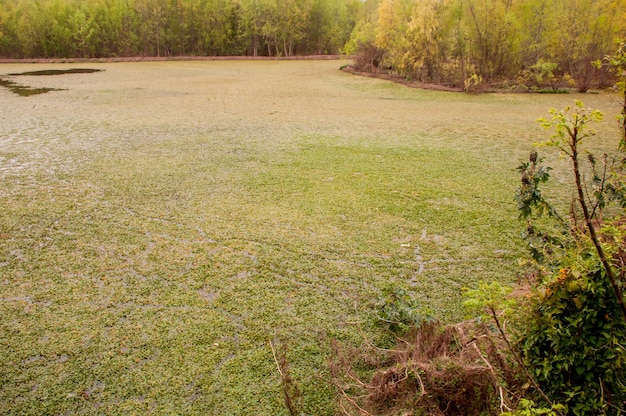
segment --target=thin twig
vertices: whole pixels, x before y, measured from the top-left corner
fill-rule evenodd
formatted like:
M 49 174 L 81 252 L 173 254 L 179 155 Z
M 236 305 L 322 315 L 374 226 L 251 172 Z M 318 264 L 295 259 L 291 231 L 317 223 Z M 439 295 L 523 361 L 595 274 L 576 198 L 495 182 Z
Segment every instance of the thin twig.
M 339 400 L 338 404 L 341 409 L 343 414 L 347 416 L 352 416 L 352 414 L 347 411 L 347 410 Z
M 426 394 L 425 386 L 424 386 L 423 382 L 419 373 L 419 369 L 416 371 L 412 369 L 412 371 L 416 378 L 420 387 L 420 398 Z M 407 378 L 408 376 L 408 365 L 407 367 Z M 413 362 L 409 362 L 409 364 L 413 364 Z
M 289 370 L 286 355 L 281 356 L 282 365 L 279 361 L 275 349 L 271 340 L 269 342 L 277 369 L 281 377 L 281 383 L 284 396 L 285 405 L 290 415 L 294 416 L 300 413 L 298 407 L 299 407 L 297 401 L 300 396 L 300 392 L 297 386 L 290 377 L 288 370 Z
M 504 397 L 503 390 L 502 386 L 498 386 L 500 394 L 500 401 L 501 399 L 500 410 L 503 414 L 504 413 L 504 409 L 505 407 L 507 411 L 511 411 L 512 409 L 506 405 L 506 404 L 504 401 Z
M 626 319 L 626 306 L 624 302 L 624 297 L 608 258 L 598 237 L 586 202 L 583 189 L 579 164 L 577 143 L 581 140 L 577 136 L 578 131 L 574 128 L 574 134 L 570 136 L 572 142 L 570 146 L 572 150 L 572 155 L 570 156 L 572 160 L 575 180 L 578 194 L 578 199 L 581 206 L 588 231 L 598 255 L 608 277 L 617 301 L 625 321 Z
M 277 369 L 281 377 L 281 380 L 283 380 L 284 376 L 277 358 L 276 352 L 274 348 L 273 344 L 271 340 L 269 340 L 269 344 L 272 352 L 275 363 L 276 363 Z
M 495 310 L 493 308 L 489 308 L 493 318 L 500 333 L 509 350 L 513 356 L 515 360 L 520 366 L 528 380 L 539 393 L 544 400 L 554 409 L 554 404 L 552 400 L 548 397 L 535 380 L 531 375 L 528 369 L 519 356 L 511 344 L 502 327 L 499 320 Z M 557 414 L 561 416 L 565 416 L 561 411 L 555 408 L 554 410 Z
M 474 348 L 479 356 L 486 365 L 494 377 L 493 382 L 495 387 L 499 390 L 500 400 L 500 410 L 503 414 L 505 406 L 507 410 L 512 410 L 504 403 L 504 396 L 502 388 L 497 381 L 498 381 L 498 377 L 489 361 L 485 358 L 475 342 L 470 343 Z
M 335 386 L 340 390 L 344 398 L 347 400 L 360 411 L 361 414 L 365 416 L 375 416 L 358 405 L 344 390 L 338 382 L 334 382 Z
M 351 372 L 353 371 L 349 371 L 345 374 L 347 374 L 347 376 L 357 383 L 360 387 L 365 388 L 370 387 L 364 383 L 356 376 Z

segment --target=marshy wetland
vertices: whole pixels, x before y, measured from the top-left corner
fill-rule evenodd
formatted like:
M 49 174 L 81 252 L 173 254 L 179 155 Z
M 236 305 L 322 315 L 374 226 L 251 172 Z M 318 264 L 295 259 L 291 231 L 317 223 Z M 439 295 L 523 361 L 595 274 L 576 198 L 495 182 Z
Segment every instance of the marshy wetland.
M 552 107 L 562 108 L 579 99 L 607 114 L 593 143 L 599 150 L 616 146 L 613 117 L 619 110 L 618 100 L 608 93 L 592 95 L 466 94 L 420 90 L 338 71 L 342 61 L 267 61 L 88 63 L 97 72 L 36 75 L 32 71 L 86 68 L 85 64 L 0 64 L 0 78 L 29 87 L 52 89 L 44 94 L 22 96 L 0 87 L 0 414 L 105 414 L 268 415 L 287 414 L 270 342 L 285 342 L 293 378 L 300 384 L 307 414 L 335 414 L 334 393 L 327 371 L 331 339 L 354 345 L 375 334 L 376 304 L 386 286 L 402 287 L 443 320 L 462 320 L 462 289 L 483 280 L 515 284 L 520 278 L 518 261 L 524 250 L 514 197 L 517 181 L 515 169 L 534 144 L 550 135 L 534 121 Z M 562 166 L 554 158 L 556 180 Z

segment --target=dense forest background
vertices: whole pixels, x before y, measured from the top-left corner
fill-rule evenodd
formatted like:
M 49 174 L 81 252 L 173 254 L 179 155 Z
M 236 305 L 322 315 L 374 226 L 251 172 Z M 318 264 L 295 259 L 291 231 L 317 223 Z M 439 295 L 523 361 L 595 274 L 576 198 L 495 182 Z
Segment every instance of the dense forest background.
M 344 49 L 347 53 L 356 54 L 358 64 L 363 67 L 383 67 L 393 70 L 399 75 L 417 80 L 463 86 L 469 80 L 491 82 L 505 80 L 526 84 L 547 84 L 555 87 L 560 84 L 569 83 L 576 85 L 580 91 L 585 91 L 594 83 L 602 83 L 608 72 L 593 65 L 616 48 L 616 39 L 623 38 L 626 32 L 626 1 L 622 0 L 380 0 L 376 12 L 358 20 L 348 43 Z
M 615 39 L 626 37 L 626 0 L 0 0 L 0 58 L 63 58 L 153 56 L 284 56 L 344 53 L 355 56 L 357 64 L 364 70 L 389 70 L 400 76 L 422 81 L 461 85 L 469 80 L 490 82 L 522 78 L 525 83 L 542 83 L 554 86 L 569 82 L 584 91 L 607 75 L 592 64 L 615 49 Z
M 361 0 L 0 0 L 0 56 L 16 58 L 154 56 L 226 55 L 283 56 L 314 54 L 337 54 L 349 37 L 361 4 Z

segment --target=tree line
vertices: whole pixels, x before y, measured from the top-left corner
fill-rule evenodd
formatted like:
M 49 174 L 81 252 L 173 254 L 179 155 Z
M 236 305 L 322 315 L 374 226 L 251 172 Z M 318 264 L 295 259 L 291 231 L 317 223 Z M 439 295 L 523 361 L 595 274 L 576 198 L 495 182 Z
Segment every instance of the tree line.
M 615 49 L 615 38 L 626 38 L 626 0 L 0 0 L 0 58 L 72 58 L 146 56 L 283 56 L 343 53 L 354 56 L 357 65 L 366 70 L 389 70 L 398 75 L 416 80 L 461 86 L 469 86 L 506 80 L 520 84 L 556 87 L 569 83 L 585 91 L 608 74 L 593 64 Z
M 526 83 L 559 84 L 570 81 L 583 92 L 608 71 L 598 70 L 593 63 L 603 58 L 616 48 L 615 40 L 626 36 L 626 0 L 380 0 L 363 19 L 359 20 L 345 49 L 348 53 L 355 54 L 359 65 L 367 69 L 389 69 L 402 76 L 423 81 L 460 85 L 468 81 L 478 82 L 520 78 Z
M 7 58 L 98 57 L 137 56 L 232 55 L 271 56 L 287 56 L 309 54 L 337 54 L 349 37 L 361 4 L 361 0 L 0 0 L 0 56 Z

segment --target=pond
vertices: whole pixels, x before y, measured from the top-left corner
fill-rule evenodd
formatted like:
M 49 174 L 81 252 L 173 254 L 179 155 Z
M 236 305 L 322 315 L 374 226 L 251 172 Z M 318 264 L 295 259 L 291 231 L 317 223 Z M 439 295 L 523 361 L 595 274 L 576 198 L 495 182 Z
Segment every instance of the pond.
M 285 342 L 292 376 L 302 390 L 305 414 L 337 415 L 327 366 L 334 340 L 357 347 L 364 338 L 381 338 L 376 326 L 382 290 L 390 286 L 402 288 L 444 320 L 463 319 L 462 288 L 476 286 L 478 280 L 516 283 L 520 275 L 517 261 L 524 249 L 514 199 L 518 178 L 515 169 L 535 143 L 548 136 L 534 120 L 580 99 L 608 114 L 592 144 L 610 149 L 617 144 L 610 134 L 619 106 L 609 95 L 477 95 L 419 90 L 339 71 L 342 61 L 264 61 L 90 63 L 95 72 L 82 74 L 84 64 L 2 64 L 0 78 L 35 89 L 52 88 L 54 92 L 23 97 L 10 92 L 11 83 L 0 89 L 0 374 L 0 414 L 82 414 L 285 415 L 280 377 L 270 347 Z M 560 180 L 559 159 L 555 154 L 553 177 Z

